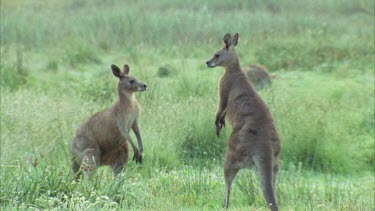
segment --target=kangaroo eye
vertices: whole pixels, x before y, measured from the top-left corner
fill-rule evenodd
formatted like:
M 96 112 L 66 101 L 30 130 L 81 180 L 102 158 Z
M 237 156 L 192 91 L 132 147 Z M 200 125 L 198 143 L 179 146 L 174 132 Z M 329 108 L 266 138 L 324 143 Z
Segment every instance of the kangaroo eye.
M 129 84 L 132 84 L 136 81 L 133 80 L 128 81 L 131 83 Z
M 221 55 L 215 54 L 214 57 L 217 58 Z

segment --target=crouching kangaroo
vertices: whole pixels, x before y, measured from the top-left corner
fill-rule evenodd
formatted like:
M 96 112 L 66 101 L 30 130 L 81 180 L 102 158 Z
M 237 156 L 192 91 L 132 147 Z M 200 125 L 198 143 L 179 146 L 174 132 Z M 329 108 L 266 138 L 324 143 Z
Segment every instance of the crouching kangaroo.
M 225 124 L 225 118 L 228 114 L 228 119 L 233 129 L 228 144 L 224 166 L 224 173 L 226 188 L 224 204 L 225 209 L 229 206 L 229 201 L 232 182 L 240 169 L 248 167 L 255 166 L 259 173 L 260 178 L 260 182 L 264 196 L 271 210 L 275 211 L 278 210 L 278 206 L 275 195 L 276 179 L 279 167 L 279 159 L 281 148 L 281 141 L 278 134 L 271 114 L 264 102 L 249 83 L 245 73 L 241 70 L 238 57 L 234 49 L 238 42 L 239 35 L 236 33 L 232 39 L 230 34 L 226 34 L 223 39 L 225 46 L 220 50 L 214 54 L 213 58 L 206 62 L 207 66 L 211 68 L 221 66 L 226 69 L 219 82 L 219 92 L 220 100 L 216 116 L 215 126 L 218 137 L 222 128 Z
M 146 84 L 129 75 L 129 65 L 124 65 L 123 73 L 115 64 L 110 66 L 115 77 L 119 78 L 117 89 L 119 100 L 111 107 L 98 112 L 94 114 L 78 128 L 72 143 L 73 165 L 72 169 L 76 175 L 80 168 L 83 170 L 85 177 L 90 177 L 100 165 L 110 165 L 113 170 L 115 176 L 119 174 L 127 164 L 129 154 L 128 141 L 134 150 L 134 155 L 133 159 L 138 163 L 142 163 L 142 158 L 143 146 L 139 126 L 139 121 L 140 107 L 134 96 L 134 92 L 146 91 Z M 131 128 L 134 132 L 138 142 L 139 150 L 129 135 Z

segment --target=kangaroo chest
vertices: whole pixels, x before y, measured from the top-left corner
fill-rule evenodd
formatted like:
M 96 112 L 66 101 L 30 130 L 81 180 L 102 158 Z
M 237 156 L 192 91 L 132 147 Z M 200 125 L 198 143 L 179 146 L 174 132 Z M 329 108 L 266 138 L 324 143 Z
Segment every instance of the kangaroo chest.
M 135 103 L 131 103 L 133 104 L 129 106 L 124 110 L 126 111 L 121 114 L 121 116 L 123 121 L 125 125 L 129 132 L 131 129 L 135 121 L 138 119 L 139 115 L 139 106 L 138 108 L 136 101 Z
M 229 121 L 233 128 L 238 125 L 242 125 L 245 118 L 252 117 L 259 111 L 257 108 L 258 107 L 257 102 L 258 101 L 257 96 L 253 94 L 250 86 L 247 81 L 246 76 L 245 78 L 242 72 L 233 74 L 226 73 L 221 77 L 219 90 L 220 94 L 220 100 L 225 106 L 225 111 L 227 115 Z

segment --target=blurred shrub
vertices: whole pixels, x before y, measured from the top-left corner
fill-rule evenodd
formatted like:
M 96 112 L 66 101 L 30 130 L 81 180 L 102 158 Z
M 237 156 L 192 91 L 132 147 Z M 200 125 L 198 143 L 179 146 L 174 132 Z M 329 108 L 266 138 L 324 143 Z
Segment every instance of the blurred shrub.
M 1 76 L 0 74 L 1 82 L 1 87 L 6 87 L 13 91 L 18 90 L 18 88 L 26 83 L 27 83 L 27 79 L 28 75 L 26 71 L 19 72 L 16 67 L 12 66 L 1 66 Z
M 169 65 L 165 65 L 160 67 L 159 68 L 157 72 L 157 76 L 160 77 L 167 77 L 171 75 L 172 73 L 173 75 L 174 69 Z
M 1 86 L 11 88 L 9 89 L 13 91 L 16 90 L 21 86 L 27 83 L 28 75 L 28 73 L 23 64 L 23 52 L 22 48 L 17 48 L 16 53 L 16 61 L 12 64 L 6 64 L 5 66 L 3 62 L 0 67 L 1 71 Z M 3 56 L 3 51 L 2 54 Z
M 49 60 L 45 67 L 45 70 L 51 72 L 56 72 L 58 69 L 58 61 L 56 60 Z

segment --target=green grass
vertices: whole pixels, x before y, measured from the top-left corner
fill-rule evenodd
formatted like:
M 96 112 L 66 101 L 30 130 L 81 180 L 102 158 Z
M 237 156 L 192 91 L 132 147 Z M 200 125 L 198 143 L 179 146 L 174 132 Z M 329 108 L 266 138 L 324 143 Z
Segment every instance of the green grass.
M 374 1 L 321 0 L 315 1 L 242 1 L 229 3 L 225 1 L 126 1 L 62 1 L 32 2 L 19 0 L 1 2 L 1 90 L 0 125 L 1 129 L 0 194 L 0 206 L 2 210 L 26 209 L 31 208 L 65 210 L 221 210 L 224 188 L 222 165 L 227 142 L 231 129 L 229 125 L 222 132 L 220 138 L 216 137 L 213 123 L 218 102 L 217 82 L 223 70 L 206 68 L 205 63 L 222 45 L 222 36 L 228 32 L 240 32 L 240 41 L 236 49 L 242 65 L 258 63 L 268 67 L 274 77 L 272 88 L 259 92 L 272 112 L 283 141 L 282 166 L 278 182 L 277 195 L 282 210 L 374 210 L 374 164 L 375 159 L 374 140 Z M 109 70 L 112 63 L 122 66 L 126 62 L 130 67 L 130 74 L 147 83 L 149 90 L 136 95 L 142 107 L 141 130 L 145 148 L 143 165 L 137 165 L 131 161 L 126 171 L 118 178 L 114 179 L 110 169 L 104 166 L 93 179 L 74 183 L 70 163 L 70 143 L 76 129 L 91 114 L 116 102 L 116 79 Z M 239 174 L 232 188 L 231 210 L 266 210 L 256 173 L 244 169 Z M 168 72 L 160 72 L 160 67 L 169 67 Z

